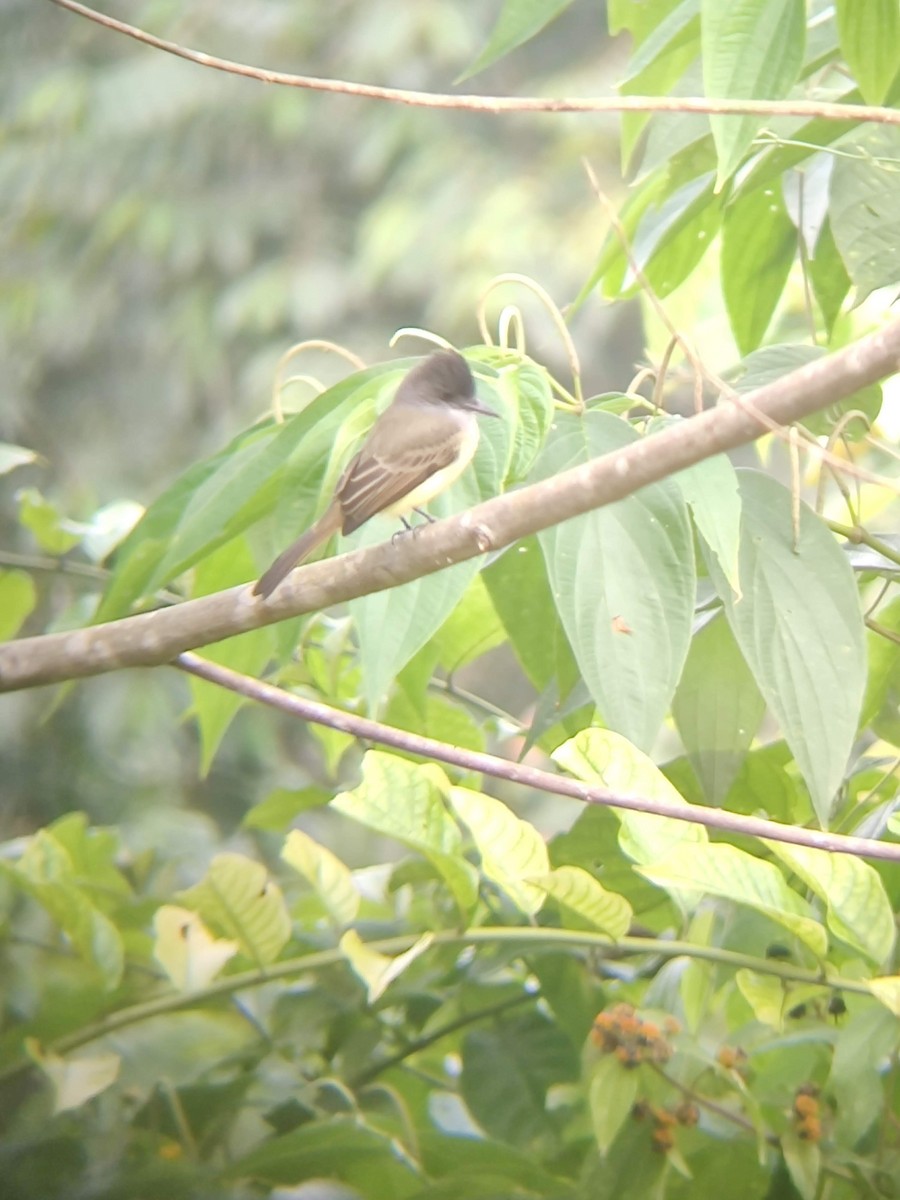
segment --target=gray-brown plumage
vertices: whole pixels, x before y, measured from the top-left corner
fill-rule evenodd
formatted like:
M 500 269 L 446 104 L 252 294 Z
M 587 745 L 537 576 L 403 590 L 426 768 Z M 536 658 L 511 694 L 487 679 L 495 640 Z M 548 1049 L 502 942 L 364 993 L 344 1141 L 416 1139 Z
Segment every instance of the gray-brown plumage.
M 421 507 L 451 484 L 471 461 L 480 435 L 475 414 L 498 415 L 476 399 L 473 377 L 465 359 L 453 350 L 442 350 L 431 355 L 405 375 L 391 404 L 375 422 L 364 443 L 339 480 L 332 502 L 319 519 L 273 562 L 254 587 L 254 593 L 267 598 L 292 569 L 335 532 L 351 533 L 379 512 L 402 515 Z

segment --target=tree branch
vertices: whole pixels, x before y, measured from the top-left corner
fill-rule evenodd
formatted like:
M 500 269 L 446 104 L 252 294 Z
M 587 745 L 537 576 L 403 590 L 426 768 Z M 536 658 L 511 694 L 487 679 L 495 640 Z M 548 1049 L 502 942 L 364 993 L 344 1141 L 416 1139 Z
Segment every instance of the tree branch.
M 363 549 L 300 568 L 265 602 L 243 585 L 189 602 L 84 629 L 22 639 L 0 646 L 0 692 L 84 677 L 126 667 L 162 665 L 186 651 L 304 613 L 396 586 L 507 545 L 573 517 L 621 499 L 690 465 L 760 437 L 773 423 L 791 424 L 896 371 L 900 363 L 900 319 L 884 328 L 831 355 L 812 362 L 751 394 L 733 399 L 616 451 L 537 483 L 487 501 L 460 514 L 425 527 L 417 537 Z
M 809 829 L 695 804 L 674 805 L 635 794 L 621 793 L 490 754 L 452 745 L 337 709 L 287 691 L 186 652 L 176 660 L 176 665 L 190 674 L 303 720 L 321 724 L 359 738 L 408 753 L 552 794 L 566 796 L 585 803 L 662 816 L 732 833 L 789 843 L 837 853 L 846 853 L 900 863 L 900 845 L 864 838 Z
M 797 100 L 774 101 L 644 96 L 624 96 L 585 98 L 505 97 L 426 93 L 274 71 L 210 55 L 158 37 L 139 28 L 100 13 L 73 0 L 50 0 L 55 4 L 109 29 L 157 49 L 202 66 L 266 83 L 390 102 L 424 108 L 461 110 L 496 115 L 509 113 L 672 112 L 773 117 L 795 116 L 804 118 L 900 125 L 900 111 L 886 107 Z

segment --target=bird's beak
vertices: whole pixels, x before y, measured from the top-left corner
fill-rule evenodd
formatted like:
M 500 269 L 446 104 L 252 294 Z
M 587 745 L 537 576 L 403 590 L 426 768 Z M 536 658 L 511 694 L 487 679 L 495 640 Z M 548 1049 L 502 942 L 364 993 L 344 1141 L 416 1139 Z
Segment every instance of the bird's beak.
M 498 418 L 501 415 L 493 409 L 480 402 L 475 395 L 465 401 L 463 407 L 467 410 L 482 415 Z

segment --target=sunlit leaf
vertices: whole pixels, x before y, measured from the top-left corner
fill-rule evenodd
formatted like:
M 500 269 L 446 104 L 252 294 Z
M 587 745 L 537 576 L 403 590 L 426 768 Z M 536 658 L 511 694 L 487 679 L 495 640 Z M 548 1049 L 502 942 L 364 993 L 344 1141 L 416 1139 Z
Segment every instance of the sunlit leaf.
M 544 889 L 529 882 L 530 877 L 543 875 L 549 871 L 549 860 L 545 841 L 533 826 L 519 818 L 503 803 L 481 793 L 454 786 L 449 793 L 449 802 L 456 815 L 468 828 L 480 857 L 482 873 L 503 892 L 523 913 L 534 914 L 542 907 L 545 897 Z
M 632 907 L 625 898 L 604 888 L 594 877 L 580 867 L 563 865 L 547 874 L 534 877 L 530 882 L 556 900 L 563 912 L 564 924 L 568 927 L 597 929 L 616 939 L 625 935 L 630 927 L 633 914 Z
M 833 854 L 820 850 L 770 840 L 767 844 L 774 854 L 789 867 L 826 906 L 828 926 L 832 933 L 863 953 L 877 965 L 887 961 L 895 942 L 895 925 L 892 907 L 880 875 L 871 865 L 851 855 Z
M 339 926 L 347 925 L 355 919 L 359 908 L 360 898 L 349 869 L 330 851 L 301 830 L 295 829 L 290 831 L 281 852 L 281 858 L 302 875 L 312 887 L 321 900 L 332 919 Z
M 749 906 L 764 914 L 794 933 L 820 958 L 827 952 L 827 936 L 824 927 L 813 918 L 809 905 L 789 887 L 783 875 L 774 864 L 757 858 L 729 844 L 718 843 L 679 847 L 664 860 L 636 869 L 663 888 L 690 888 Z
M 404 759 L 378 751 L 369 751 L 363 761 L 362 783 L 356 788 L 339 794 L 332 803 L 333 808 L 373 830 L 392 837 L 420 853 L 431 862 L 444 879 L 461 911 L 468 914 L 477 896 L 477 872 L 463 856 L 462 836 L 458 826 L 447 810 L 444 800 L 450 786 L 446 776 L 435 765 L 418 766 Z
M 858 592 L 850 567 L 828 528 L 803 504 L 795 546 L 789 492 L 773 479 L 758 472 L 740 471 L 743 515 L 740 573 L 742 597 L 737 600 L 714 559 L 707 554 L 709 572 L 722 599 L 736 640 L 768 705 L 778 721 L 812 795 L 820 823 L 827 824 L 856 733 L 865 682 L 864 630 Z
M 177 899 L 185 906 L 199 913 L 204 920 L 238 942 L 242 953 L 262 966 L 274 961 L 290 936 L 291 923 L 280 888 L 270 879 L 264 866 L 242 855 L 229 852 L 214 857 L 205 876 L 198 884 L 177 894 Z
M 341 937 L 340 947 L 354 971 L 365 984 L 367 991 L 367 1000 L 371 1004 L 376 1002 L 392 982 L 402 974 L 405 969 L 428 949 L 433 940 L 433 934 L 424 934 L 406 952 L 392 957 L 378 952 L 368 947 L 354 930 L 349 930 Z
M 628 498 L 548 529 L 539 535 L 557 608 L 583 677 L 606 723 L 646 750 L 651 745 L 670 704 L 689 645 L 695 588 L 693 549 L 685 502 L 672 481 L 644 488 Z M 587 412 L 580 417 L 561 416 L 537 468 L 544 478 L 632 443 L 637 436 L 624 421 L 601 412 Z
M 178 990 L 187 992 L 204 988 L 218 975 L 222 968 L 240 949 L 236 940 L 214 938 L 195 912 L 174 905 L 162 905 L 154 916 L 155 941 L 154 956 Z

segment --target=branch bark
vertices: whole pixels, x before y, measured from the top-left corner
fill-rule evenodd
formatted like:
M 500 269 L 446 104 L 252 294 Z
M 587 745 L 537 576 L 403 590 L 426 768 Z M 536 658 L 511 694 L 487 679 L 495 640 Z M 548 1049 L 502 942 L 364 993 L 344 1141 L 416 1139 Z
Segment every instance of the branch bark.
M 22 639 L 0 646 L 0 692 L 65 681 L 127 667 L 158 665 L 172 661 L 177 654 L 297 615 L 393 587 L 458 562 L 497 549 L 573 517 L 621 499 L 643 487 L 713 455 L 752 441 L 772 427 L 797 421 L 896 371 L 900 365 L 900 319 L 850 346 L 807 365 L 741 399 L 729 401 L 624 448 L 542 482 L 489 500 L 463 513 L 424 528 L 418 537 L 364 549 L 298 569 L 267 602 L 255 597 L 245 585 L 179 605 L 85 629 Z
M 887 107 L 816 101 L 792 100 L 716 99 L 700 97 L 625 96 L 572 98 L 534 97 L 503 97 L 480 95 L 428 93 L 276 71 L 210 55 L 161 38 L 137 27 L 98 12 L 74 0 L 50 0 L 58 6 L 77 14 L 103 27 L 198 65 L 266 83 L 434 109 L 460 110 L 495 115 L 510 113 L 678 112 L 720 115 L 755 115 L 767 118 L 790 116 L 813 119 L 900 125 L 900 111 Z

